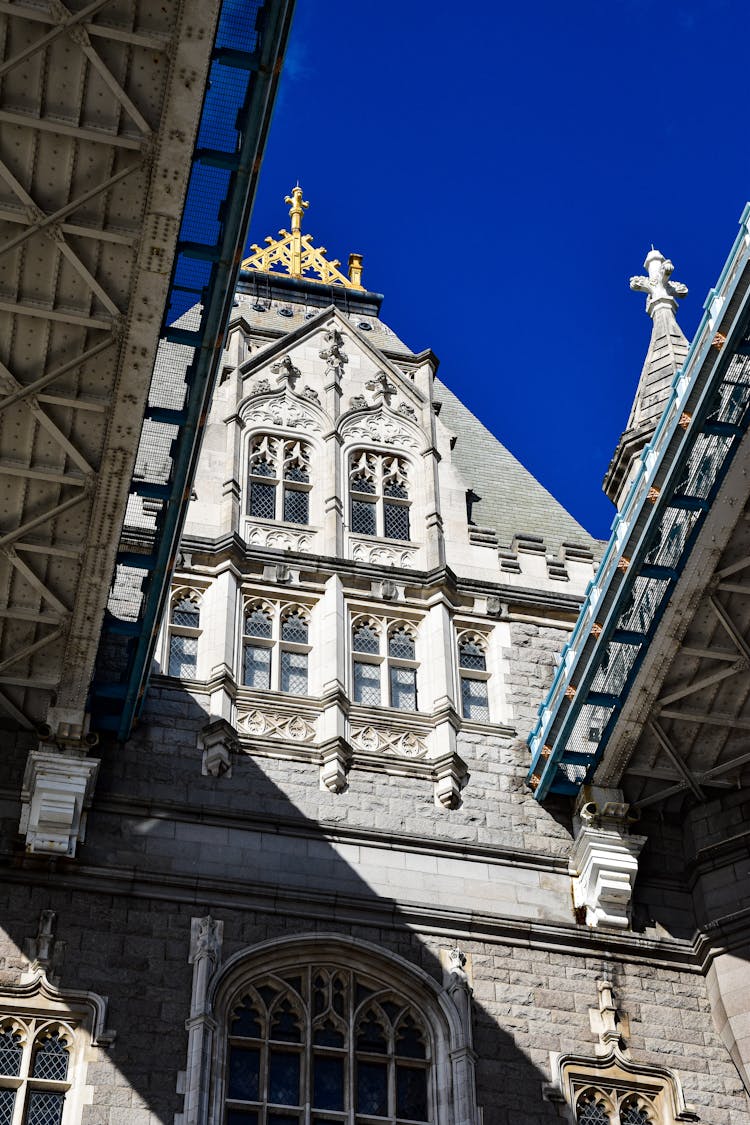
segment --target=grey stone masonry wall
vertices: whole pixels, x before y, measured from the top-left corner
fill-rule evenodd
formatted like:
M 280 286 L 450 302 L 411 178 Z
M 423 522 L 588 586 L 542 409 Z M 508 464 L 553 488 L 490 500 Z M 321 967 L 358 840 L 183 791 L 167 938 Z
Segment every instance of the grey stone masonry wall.
M 328 919 L 230 908 L 215 901 L 209 887 L 194 891 L 193 902 L 178 902 L 156 886 L 152 894 L 114 895 L 85 890 L 85 876 L 70 872 L 57 887 L 52 877 L 36 886 L 6 885 L 2 910 L 7 936 L 0 951 L 3 984 L 11 983 L 25 963 L 18 944 L 36 910 L 44 907 L 58 911 L 58 940 L 66 945 L 60 968 L 60 988 L 94 988 L 109 997 L 108 1023 L 118 1035 L 113 1047 L 95 1052 L 87 1076 L 92 1101 L 83 1112 L 82 1125 L 171 1125 L 182 1104 L 177 1092 L 178 1072 L 184 1069 L 187 1041 L 184 1026 L 190 999 L 190 969 L 187 962 L 191 916 L 209 911 L 224 922 L 224 958 L 262 941 L 289 935 L 333 931 L 364 940 L 399 955 L 440 981 L 439 956 L 454 936 L 412 932 L 396 920 L 375 926 L 362 911 L 361 921 L 344 925 Z M 532 945 L 462 938 L 460 943 L 468 955 L 474 994 L 475 1046 L 478 1058 L 478 1098 L 486 1125 L 534 1125 L 559 1120 L 557 1107 L 543 1100 L 542 1087 L 550 1080 L 549 1051 L 593 1053 L 594 1037 L 589 1026 L 589 1008 L 596 1008 L 596 982 L 602 973 L 602 958 L 572 948 L 557 952 Z M 619 1008 L 630 1020 L 630 1048 L 634 1059 L 677 1067 L 687 1097 L 707 1125 L 746 1125 L 747 1111 L 737 1074 L 712 1027 L 704 980 L 698 973 L 610 957 L 607 964 L 617 991 Z

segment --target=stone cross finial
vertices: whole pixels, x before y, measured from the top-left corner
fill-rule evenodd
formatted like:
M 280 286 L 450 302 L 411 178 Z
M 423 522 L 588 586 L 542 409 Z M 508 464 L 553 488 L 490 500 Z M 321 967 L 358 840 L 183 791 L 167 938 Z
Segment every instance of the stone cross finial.
M 648 272 L 648 276 L 635 276 L 630 278 L 630 290 L 647 292 L 646 312 L 653 317 L 658 308 L 667 306 L 673 314 L 677 308 L 677 298 L 683 299 L 689 291 L 685 285 L 671 280 L 674 266 L 671 260 L 665 258 L 659 251 L 652 248 L 645 259 L 644 267 Z

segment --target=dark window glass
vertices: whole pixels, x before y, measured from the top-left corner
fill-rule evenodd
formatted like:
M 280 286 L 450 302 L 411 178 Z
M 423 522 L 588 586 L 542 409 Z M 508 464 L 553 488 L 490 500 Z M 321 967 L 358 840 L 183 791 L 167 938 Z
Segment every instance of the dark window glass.
M 246 997 L 236 1009 L 233 1014 L 230 1027 L 232 1035 L 250 1038 L 260 1038 L 262 1033 L 258 1012 L 250 998 Z
M 300 1119 L 298 1115 L 294 1114 L 289 1114 L 269 1113 L 267 1120 L 268 1120 L 268 1125 L 299 1125 Z
M 577 1125 L 610 1125 L 610 1117 L 604 1101 L 593 1094 L 584 1094 L 578 1103 Z
M 0 1088 L 0 1125 L 11 1125 L 15 1100 L 16 1091 L 5 1088 Z
M 375 494 L 376 487 L 373 479 L 365 475 L 359 475 L 352 478 L 351 483 L 351 490 L 354 492 L 369 494 Z
M 276 485 L 261 483 L 252 481 L 250 491 L 249 515 L 261 519 L 275 519 L 275 501 Z
M 464 717 L 482 722 L 489 722 L 489 715 L 487 685 L 485 681 L 471 679 L 467 677 L 461 677 L 462 707 Z
M 276 474 L 274 464 L 266 459 L 260 459 L 252 462 L 250 471 L 252 476 L 258 476 L 270 478 L 274 478 Z
M 387 1064 L 383 1063 L 358 1060 L 357 1067 L 357 1102 L 356 1111 L 361 1114 L 370 1114 L 378 1116 L 386 1116 L 388 1112 L 387 1081 Z
M 383 492 L 384 496 L 407 500 L 409 496 L 408 491 L 404 484 L 394 479 L 384 481 Z
M 315 1055 L 313 1059 L 313 1106 L 318 1109 L 337 1110 L 344 1110 L 344 1060 L 342 1056 L 335 1056 Z
M 269 1053 L 269 1083 L 268 1102 L 275 1104 L 297 1106 L 300 1101 L 300 1056 L 296 1053 L 271 1049 Z
M 58 1032 L 54 1032 L 41 1041 L 36 1048 L 32 1073 L 33 1077 L 38 1078 L 57 1081 L 64 1081 L 67 1075 L 69 1056 L 67 1045 Z
M 361 624 L 355 628 L 353 635 L 353 651 L 374 654 L 378 654 L 379 650 L 379 638 L 377 633 L 371 625 L 367 624 Z
M 251 1048 L 231 1046 L 229 1056 L 229 1070 L 228 1093 L 229 1097 L 237 1100 L 254 1101 L 258 1100 L 259 1092 L 259 1066 L 260 1052 L 258 1048 Z
M 258 1125 L 258 1115 L 256 1111 L 249 1110 L 229 1109 L 227 1116 L 227 1125 Z
M 244 630 L 247 635 L 271 639 L 271 633 L 272 627 L 270 618 L 261 608 L 257 608 L 246 614 Z
M 459 649 L 460 657 L 460 667 L 469 669 L 485 671 L 486 667 L 486 661 L 485 656 L 482 650 L 476 642 L 469 640 L 465 640 L 461 642 Z
M 64 1103 L 64 1094 L 36 1091 L 31 1091 L 29 1095 L 26 1113 L 26 1125 L 60 1125 Z
M 420 1059 L 426 1059 L 426 1048 L 422 1031 L 417 1025 L 411 1016 L 407 1015 L 399 1026 L 396 1041 L 396 1054 L 402 1057 Z
M 289 614 L 283 619 L 281 627 L 281 640 L 286 641 L 302 644 L 306 644 L 308 640 L 308 626 L 305 620 L 301 617 L 299 613 L 294 612 Z
M 378 665 L 371 664 L 360 661 L 354 661 L 354 701 L 366 705 L 377 706 L 381 703 L 380 686 L 380 670 Z
M 386 1054 L 388 1050 L 387 1039 L 382 1025 L 377 1015 L 372 1011 L 368 1011 L 359 1026 L 356 1044 L 357 1050 L 369 1053 Z
M 384 533 L 385 537 L 399 540 L 408 541 L 410 537 L 409 516 L 409 505 L 395 504 L 384 502 Z
M 281 655 L 281 690 L 293 694 L 306 695 L 308 690 L 308 654 L 282 650 Z
M 185 636 L 177 634 L 170 634 L 169 643 L 169 656 L 168 675 L 187 679 L 195 679 L 197 667 L 198 638 Z
M 0 1074 L 10 1076 L 17 1076 L 20 1072 L 23 1050 L 22 1041 L 20 1033 L 7 1027 L 0 1032 Z
M 395 666 L 391 666 L 390 674 L 391 707 L 407 711 L 415 711 L 417 707 L 416 669 Z
M 307 525 L 309 521 L 309 495 L 307 491 L 285 488 L 283 502 L 284 511 L 283 516 L 284 521 L 303 525 Z
M 621 1125 L 650 1125 L 652 1119 L 647 1109 L 639 1105 L 637 1098 L 628 1099 L 620 1108 L 620 1119 Z
M 376 505 L 374 501 L 364 501 L 353 499 L 351 506 L 351 516 L 352 532 L 359 534 L 375 535 L 377 530 L 376 519 Z
M 246 686 L 261 690 L 266 690 L 270 688 L 271 657 L 271 649 L 251 644 L 246 644 L 244 648 L 244 658 L 243 679 Z
M 302 1037 L 299 1016 L 288 1000 L 284 999 L 274 1011 L 271 1025 L 270 1038 L 277 1041 L 293 1043 L 300 1043 Z
M 426 1073 L 424 1069 L 397 1065 L 396 1070 L 396 1088 L 397 1116 L 418 1121 L 428 1121 L 427 1102 L 427 1092 Z
M 399 628 L 391 633 L 389 637 L 389 656 L 400 659 L 411 660 L 415 660 L 415 643 L 413 638 L 404 628 Z
M 186 597 L 173 605 L 171 620 L 173 624 L 186 627 L 199 628 L 199 609 L 196 603 Z
M 345 1045 L 345 1038 L 342 1032 L 338 1031 L 330 1021 L 326 1021 L 323 1026 L 314 1031 L 313 1040 L 316 1046 L 339 1047 L 343 1048 Z
M 290 464 L 286 466 L 284 474 L 284 479 L 300 483 L 309 483 L 309 474 L 306 468 L 297 464 Z

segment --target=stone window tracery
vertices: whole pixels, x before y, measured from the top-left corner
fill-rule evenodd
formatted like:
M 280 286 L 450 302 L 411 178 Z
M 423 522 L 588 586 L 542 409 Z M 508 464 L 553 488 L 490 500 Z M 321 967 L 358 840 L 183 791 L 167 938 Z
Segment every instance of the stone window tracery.
M 258 690 L 275 690 L 298 695 L 307 695 L 308 689 L 309 655 L 311 648 L 309 644 L 309 613 L 306 608 L 296 605 L 273 605 L 263 601 L 254 601 L 246 604 L 244 613 L 242 667 L 242 681 L 245 686 Z
M 350 531 L 356 534 L 378 536 L 403 541 L 410 541 L 410 495 L 406 461 L 400 456 L 370 451 L 357 451 L 351 455 L 349 463 L 350 511 Z
M 61 1125 L 67 1094 L 71 1087 L 69 1074 L 74 1031 L 63 1023 L 42 1018 L 27 1018 L 13 1017 L 0 1020 L 0 1125 Z
M 640 1094 L 615 1086 L 599 1087 L 586 1087 L 577 1094 L 575 1104 L 577 1125 L 652 1125 L 664 1119 L 657 1106 L 657 1095 Z
M 413 624 L 406 622 L 379 622 L 369 616 L 355 619 L 352 629 L 352 697 L 354 702 L 367 706 L 386 705 L 399 710 L 417 711 L 417 683 L 416 634 Z
M 354 1120 L 365 1125 L 374 1117 L 383 1125 L 399 1125 L 403 1122 L 434 1122 L 433 1054 L 429 1030 L 421 1015 L 401 994 L 372 977 L 329 963 L 312 963 L 254 978 L 239 991 L 230 1009 L 227 1043 L 225 1098 L 226 1125 L 347 1125 Z
M 256 519 L 280 521 L 302 525 L 309 525 L 310 463 L 310 445 L 299 440 L 260 434 L 251 438 L 248 474 L 248 515 Z
M 460 634 L 458 640 L 459 671 L 462 713 L 465 718 L 481 722 L 490 722 L 488 691 L 488 682 L 490 675 L 487 669 L 487 638 L 481 634 L 466 631 Z
M 171 603 L 168 634 L 168 653 L 167 670 L 169 675 L 185 679 L 193 680 L 197 678 L 198 647 L 200 634 L 200 604 L 196 593 L 182 590 L 175 593 Z

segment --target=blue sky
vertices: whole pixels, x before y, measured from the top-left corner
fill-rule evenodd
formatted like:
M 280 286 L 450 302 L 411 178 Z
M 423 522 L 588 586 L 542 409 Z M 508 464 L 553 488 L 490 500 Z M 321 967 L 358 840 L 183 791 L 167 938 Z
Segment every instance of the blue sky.
M 651 242 L 675 262 L 675 278 L 690 287 L 678 318 L 689 339 L 736 234 L 738 219 L 750 192 L 743 122 L 747 80 L 739 45 L 748 35 L 747 5 L 735 0 L 683 4 L 652 0 L 451 4 L 385 0 L 373 5 L 343 0 L 299 0 L 249 238 L 258 242 L 288 223 L 283 197 L 298 178 L 311 204 L 303 227 L 345 264 L 350 250 L 364 253 L 364 284 L 385 294 L 383 317 L 414 350 L 431 347 L 441 360 L 440 376 L 591 533 L 607 538 L 614 510 L 601 491 L 602 478 L 627 417 L 651 331 L 643 295 L 629 292 L 628 278 L 640 272 Z

